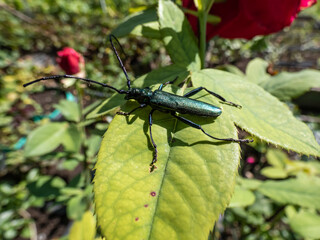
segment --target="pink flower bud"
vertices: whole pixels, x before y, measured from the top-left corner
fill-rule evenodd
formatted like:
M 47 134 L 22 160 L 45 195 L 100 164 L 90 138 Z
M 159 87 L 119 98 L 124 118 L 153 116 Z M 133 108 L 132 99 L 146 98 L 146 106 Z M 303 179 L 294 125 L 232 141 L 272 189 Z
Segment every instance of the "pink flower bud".
M 246 161 L 248 164 L 254 164 L 255 162 L 255 158 L 251 156 L 247 158 Z
M 81 54 L 80 54 L 73 49 L 68 47 L 66 47 L 61 51 L 57 52 L 58 56 L 56 60 L 59 65 L 66 73 L 67 74 L 71 75 L 80 72 L 80 63 L 84 63 L 84 60 Z

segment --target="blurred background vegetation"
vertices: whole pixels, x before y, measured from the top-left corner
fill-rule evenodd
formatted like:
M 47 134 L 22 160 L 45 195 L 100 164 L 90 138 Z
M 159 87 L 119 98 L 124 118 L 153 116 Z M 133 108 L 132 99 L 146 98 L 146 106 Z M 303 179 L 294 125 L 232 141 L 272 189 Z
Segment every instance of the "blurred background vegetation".
M 63 73 L 55 62 L 56 52 L 67 46 L 73 48 L 84 56 L 86 77 L 118 87 L 125 85 L 124 77 L 107 40 L 108 34 L 128 15 L 157 3 L 156 0 L 143 1 L 139 0 L 102 0 L 98 1 L 62 0 L 55 1 L 43 0 L 6 0 L 0 2 L 0 176 L 0 239 L 38 239 L 66 238 L 73 220 L 79 220 L 85 211 L 92 209 L 92 191 L 90 183 L 96 154 L 99 148 L 100 140 L 113 116 L 107 116 L 80 124 L 82 117 L 99 102 L 112 94 L 109 90 L 92 87 L 71 85 L 67 88 L 53 81 L 34 85 L 31 90 L 23 88 L 22 84 L 43 76 Z M 214 39 L 208 43 L 207 63 L 210 68 L 232 63 L 244 72 L 249 61 L 256 57 L 261 57 L 270 63 L 268 70 L 271 74 L 284 70 L 289 71 L 296 71 L 307 68 L 320 69 L 320 9 L 319 3 L 303 12 L 291 27 L 279 33 L 265 37 L 257 37 L 250 41 L 238 40 Z M 211 237 L 227 239 L 232 236 L 245 236 L 241 239 L 301 239 L 291 231 L 282 213 L 283 208 L 265 197 L 257 193 L 255 204 L 246 208 L 228 209 L 223 219 L 218 224 Z M 160 40 L 133 36 L 120 39 L 127 57 L 125 63 L 129 73 L 133 79 L 161 66 L 169 65 L 170 61 Z M 82 134 L 82 142 L 70 146 L 71 142 L 55 143 L 57 148 L 43 152 L 42 156 L 34 156 L 25 153 L 24 146 L 31 131 L 51 122 L 58 122 L 65 125 L 55 125 L 52 129 L 65 126 L 71 133 L 71 140 Z M 241 177 L 262 179 L 273 178 L 271 174 L 263 173 L 262 169 L 271 165 L 268 159 L 283 159 L 287 157 L 273 157 L 279 153 L 270 152 L 267 145 L 260 143 L 253 147 L 246 147 L 243 151 L 243 161 L 239 172 Z M 309 125 L 319 142 L 320 136 L 320 104 L 313 104 L 319 99 L 320 89 L 313 89 L 310 94 L 289 104 L 295 114 Z M 66 107 L 66 101 L 74 102 L 77 97 L 83 99 L 82 113 L 77 113 L 77 105 Z M 303 166 L 304 171 L 314 171 L 317 176 L 320 172 L 319 167 L 309 168 Z M 294 154 L 288 155 L 293 159 L 301 158 Z M 76 124 L 84 129 L 74 131 Z M 252 162 L 246 161 L 249 157 L 254 158 Z M 73 112 L 70 117 L 66 112 Z

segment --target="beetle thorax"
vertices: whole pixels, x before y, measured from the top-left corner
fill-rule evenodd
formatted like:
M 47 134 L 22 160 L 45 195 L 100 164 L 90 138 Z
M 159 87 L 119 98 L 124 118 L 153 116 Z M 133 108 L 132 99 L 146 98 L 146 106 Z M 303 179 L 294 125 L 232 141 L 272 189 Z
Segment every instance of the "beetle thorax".
M 127 93 L 125 97 L 126 100 L 133 99 L 137 100 L 138 102 L 142 104 L 143 103 L 148 104 L 153 93 L 152 90 L 151 90 L 147 88 L 142 89 L 138 88 L 131 88 Z

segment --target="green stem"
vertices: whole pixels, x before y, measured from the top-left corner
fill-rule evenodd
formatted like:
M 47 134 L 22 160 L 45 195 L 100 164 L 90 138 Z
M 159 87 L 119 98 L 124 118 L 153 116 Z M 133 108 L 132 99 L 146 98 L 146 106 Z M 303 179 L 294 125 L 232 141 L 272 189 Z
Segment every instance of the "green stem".
M 200 52 L 201 68 L 202 70 L 205 66 L 205 62 L 206 46 L 206 28 L 207 18 L 207 14 L 205 11 L 201 10 L 200 9 L 198 13 L 199 25 L 199 48 Z
M 84 172 L 85 178 L 85 184 L 86 186 L 90 184 L 91 180 L 90 174 L 90 170 L 88 167 L 89 164 L 88 163 L 87 148 L 85 142 L 86 137 L 85 126 L 80 124 L 81 138 L 81 146 L 80 151 L 82 151 L 84 156 L 83 165 Z M 80 117 L 80 123 L 84 120 L 83 111 L 84 107 L 83 100 L 83 90 L 80 86 L 81 83 L 78 80 L 76 83 L 76 89 L 78 98 L 78 102 Z

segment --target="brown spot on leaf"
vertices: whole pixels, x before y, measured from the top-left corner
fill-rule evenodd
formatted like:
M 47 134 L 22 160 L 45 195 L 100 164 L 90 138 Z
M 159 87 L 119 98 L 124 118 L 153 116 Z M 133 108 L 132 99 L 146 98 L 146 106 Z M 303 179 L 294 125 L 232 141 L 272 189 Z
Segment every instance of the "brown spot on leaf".
M 148 206 L 148 204 L 145 204 L 144 207 L 147 208 Z
M 135 221 L 138 221 L 139 219 L 139 217 L 137 217 L 136 216 Z
M 153 197 L 155 197 L 156 196 L 156 192 L 152 192 L 149 194 Z

